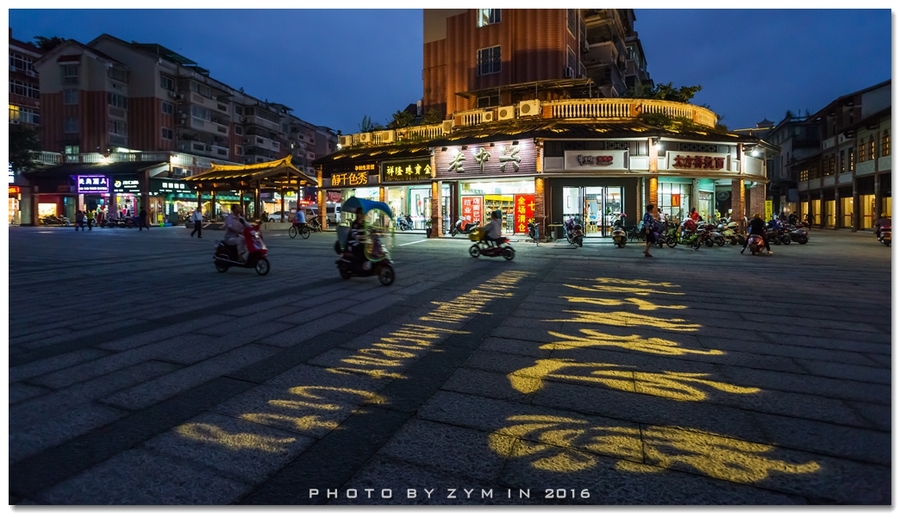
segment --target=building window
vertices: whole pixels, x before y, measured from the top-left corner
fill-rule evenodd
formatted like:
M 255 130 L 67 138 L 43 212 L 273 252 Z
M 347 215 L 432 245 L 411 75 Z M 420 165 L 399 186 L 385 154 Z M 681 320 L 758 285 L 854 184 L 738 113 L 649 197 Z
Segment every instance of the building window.
M 492 96 L 488 96 L 482 97 L 477 98 L 476 105 L 477 108 L 484 108 L 494 106 L 499 106 L 499 95 Z
M 865 161 L 865 142 L 861 140 L 859 144 L 858 157 L 858 162 L 862 162 Z
M 241 126 L 235 126 L 234 129 L 234 133 L 237 135 L 243 135 L 243 130 Z
M 844 173 L 846 170 L 845 156 L 845 152 L 843 150 L 841 151 L 840 152 L 840 173 Z
M 239 155 L 240 156 L 244 155 L 244 150 L 243 146 L 237 145 L 235 147 L 235 155 Z
M 79 90 L 75 89 L 65 89 L 63 92 L 63 104 L 68 105 L 74 105 L 78 104 Z
M 567 9 L 567 26 L 569 31 L 573 36 L 577 36 L 577 27 L 578 25 L 577 20 L 578 18 L 576 9 Z
M 868 143 L 868 155 L 867 160 L 874 160 L 875 158 L 875 145 L 874 136 L 870 135 Z
M 66 117 L 64 121 L 64 133 L 79 133 L 79 122 L 77 117 Z
M 112 93 L 107 93 L 108 100 L 108 104 L 114 107 L 123 109 L 127 109 L 127 98 L 121 95 Z
M 107 73 L 109 78 L 119 82 L 127 84 L 128 82 L 128 75 L 126 71 L 120 69 L 114 68 L 110 68 Z
M 23 96 L 35 99 L 39 99 L 40 97 L 39 86 L 16 80 L 9 80 L 9 93 Z
M 884 130 L 882 137 L 881 156 L 883 157 L 890 156 L 891 152 L 890 147 L 890 135 L 888 130 Z
M 79 84 L 78 65 L 62 65 L 62 79 L 63 84 Z
M 9 104 L 9 118 L 10 122 L 20 121 L 21 115 L 21 109 L 18 105 Z
M 211 98 L 211 90 L 209 86 L 200 84 L 195 82 L 191 82 L 190 87 L 191 91 L 195 92 L 207 98 Z
M 853 148 L 848 149 L 848 170 L 850 171 L 854 171 L 854 163 L 855 157 Z
M 172 103 L 166 102 L 162 102 L 161 105 L 162 113 L 164 114 L 173 115 L 174 113 L 174 106 Z
M 108 125 L 109 133 L 114 135 L 127 136 L 127 123 L 123 121 L 108 120 Z
M 477 63 L 478 75 L 486 75 L 500 72 L 501 66 L 501 46 L 495 46 L 477 50 Z
M 210 110 L 204 107 L 196 105 L 191 105 L 191 115 L 196 118 L 208 121 L 212 121 L 211 120 Z
M 807 169 L 802 169 L 799 174 L 799 181 L 808 181 L 809 179 L 809 170 Z
M 36 75 L 33 65 L 33 61 L 31 57 L 22 55 L 11 51 L 9 55 L 10 63 L 9 71 L 19 71 L 28 73 L 28 75 Z
M 160 87 L 166 90 L 171 91 L 175 91 L 175 83 L 173 79 L 164 75 L 161 75 Z
M 500 23 L 500 9 L 478 9 L 478 19 L 477 26 L 482 27 L 493 24 Z
M 243 115 L 243 109 L 241 106 L 235 105 L 234 108 L 234 113 L 237 115 Z
M 162 129 L 161 127 L 161 133 L 162 139 L 167 140 L 172 140 L 174 137 L 174 133 L 171 129 L 163 127 Z

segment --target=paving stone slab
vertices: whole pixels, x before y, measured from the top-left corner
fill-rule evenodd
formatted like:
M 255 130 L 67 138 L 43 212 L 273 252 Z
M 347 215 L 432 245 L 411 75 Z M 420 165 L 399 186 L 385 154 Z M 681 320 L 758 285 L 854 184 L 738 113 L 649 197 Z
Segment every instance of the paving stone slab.
M 144 408 L 169 398 L 179 393 L 202 384 L 230 372 L 247 363 L 273 355 L 277 352 L 277 348 L 258 345 L 246 345 L 220 355 L 122 391 L 117 392 L 102 398 L 102 402 L 122 408 L 134 410 Z
M 48 389 L 27 383 L 17 382 L 9 385 L 9 390 L 8 394 L 9 398 L 8 402 L 9 406 L 13 406 L 26 400 L 40 396 L 49 392 Z
M 846 362 L 851 364 L 877 366 L 880 364 L 870 359 L 870 353 L 861 353 L 822 347 L 809 347 L 790 345 L 774 342 L 753 342 L 742 339 L 738 340 L 731 340 L 722 338 L 706 337 L 700 337 L 700 342 L 707 347 L 723 350 L 732 353 L 747 353 L 763 355 L 768 360 L 778 366 L 778 361 L 788 361 L 794 359 L 804 359 L 825 360 L 841 362 Z M 788 362 L 794 365 L 798 365 L 793 362 Z M 807 372 L 804 368 L 802 372 Z
M 39 499 L 41 504 L 92 505 L 205 505 L 235 502 L 251 490 L 250 486 L 234 480 L 221 477 L 194 468 L 182 462 L 139 449 L 124 451 L 103 463 L 57 485 L 41 493 Z
M 227 473 L 229 478 L 235 478 L 252 485 L 261 483 L 295 458 L 313 442 L 312 438 L 210 412 L 206 412 L 144 443 L 142 447 L 167 456 L 191 460 L 215 470 Z
M 529 403 L 534 395 L 520 392 L 512 387 L 509 380 L 505 374 L 465 368 L 461 368 L 455 371 L 448 381 L 442 385 L 441 390 L 477 395 L 517 402 Z
M 851 401 L 846 404 L 854 409 L 860 416 L 864 418 L 877 429 L 890 432 L 892 428 L 891 415 L 892 410 L 891 406 L 872 403 Z
M 291 389 L 297 387 L 320 387 L 330 389 L 328 397 L 340 400 L 358 400 L 361 393 L 370 393 L 375 394 L 385 387 L 391 381 L 386 378 L 379 379 L 368 376 L 339 371 L 331 370 L 322 367 L 304 364 L 300 364 L 266 381 L 264 385 L 286 389 Z
M 107 356 L 109 352 L 87 347 L 75 351 L 69 352 L 48 358 L 9 368 L 9 382 L 14 383 L 68 368 L 77 365 L 89 362 L 89 361 Z
M 797 362 L 807 369 L 811 374 L 836 378 L 882 384 L 887 385 L 891 385 L 891 372 L 890 368 L 878 367 L 873 367 L 858 365 L 851 365 L 836 362 L 802 359 L 797 359 Z
M 891 438 L 890 432 L 834 424 L 798 418 L 773 415 L 762 415 L 758 417 L 758 422 L 766 435 L 768 443 L 781 447 L 817 453 L 829 456 L 890 467 L 891 459 L 884 456 L 884 452 L 890 450 Z
M 287 320 L 287 317 L 279 319 L 274 322 L 295 324 L 295 326 L 285 331 L 262 338 L 257 341 L 260 343 L 280 347 L 290 347 L 332 330 L 341 330 L 342 327 L 356 320 L 360 316 L 347 314 L 333 314 L 329 317 L 325 318 L 318 318 L 317 320 L 305 321 L 297 325 L 293 318 Z

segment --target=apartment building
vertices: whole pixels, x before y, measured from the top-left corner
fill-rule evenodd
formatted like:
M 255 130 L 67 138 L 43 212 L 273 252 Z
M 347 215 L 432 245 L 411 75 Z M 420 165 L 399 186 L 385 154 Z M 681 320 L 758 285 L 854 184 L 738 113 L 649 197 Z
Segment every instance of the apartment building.
M 815 120 L 808 117 L 802 117 L 789 113 L 777 125 L 766 120 L 756 125 L 760 130 L 760 135 L 769 143 L 780 148 L 780 152 L 771 158 L 768 167 L 770 183 L 768 187 L 768 194 L 773 202 L 773 213 L 779 214 L 783 211 L 788 214 L 797 212 L 799 208 L 799 193 L 797 189 L 797 164 L 819 153 L 820 149 L 819 126 Z
M 39 77 L 34 64 L 44 53 L 35 45 L 15 39 L 11 28 L 9 28 L 9 124 L 17 124 L 38 129 L 41 122 L 40 118 L 41 108 Z M 27 198 L 29 192 L 27 182 L 15 172 L 10 171 L 8 179 L 9 186 L 8 203 L 8 224 L 18 224 L 22 219 L 21 203 L 23 196 Z
M 632 9 L 425 9 L 423 13 L 423 111 L 434 109 L 442 116 L 475 108 L 510 105 L 533 99 L 552 100 L 573 97 L 620 97 L 626 94 L 629 71 L 632 83 L 646 83 L 650 81 L 643 52 L 633 26 L 635 17 Z
M 796 172 L 801 218 L 811 215 L 814 226 L 821 228 L 871 229 L 881 213 L 891 215 L 891 81 L 889 80 L 838 98 L 806 119 L 816 127 L 819 139 L 817 153 L 791 164 L 791 171 Z

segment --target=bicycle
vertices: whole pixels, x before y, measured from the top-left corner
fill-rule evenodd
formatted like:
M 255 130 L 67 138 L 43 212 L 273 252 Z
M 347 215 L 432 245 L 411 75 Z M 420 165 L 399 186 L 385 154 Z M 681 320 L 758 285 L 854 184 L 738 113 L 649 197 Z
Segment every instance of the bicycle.
M 299 234 L 305 239 L 309 237 L 311 232 L 308 223 L 300 223 L 294 222 L 288 231 L 289 236 L 293 239 Z

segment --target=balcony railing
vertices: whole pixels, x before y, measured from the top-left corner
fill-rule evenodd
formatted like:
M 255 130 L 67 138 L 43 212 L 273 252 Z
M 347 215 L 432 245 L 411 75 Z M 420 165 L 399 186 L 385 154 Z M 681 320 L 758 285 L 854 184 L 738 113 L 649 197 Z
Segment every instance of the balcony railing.
M 687 119 L 697 125 L 713 128 L 717 125 L 717 118 L 714 112 L 706 108 L 680 102 L 648 99 L 605 98 L 603 99 L 569 99 L 542 102 L 536 118 L 529 112 L 529 118 L 533 120 L 548 119 L 570 119 L 619 122 L 636 119 L 642 114 L 661 114 L 671 118 Z M 426 141 L 439 138 L 460 128 L 476 127 L 487 122 L 484 113 L 491 111 L 491 107 L 463 111 L 454 113 L 451 120 L 444 121 L 440 124 L 416 126 L 396 129 L 393 143 L 401 144 L 413 141 Z M 378 131 L 367 134 L 358 133 L 349 135 L 343 141 L 352 147 L 390 144 L 377 136 Z

